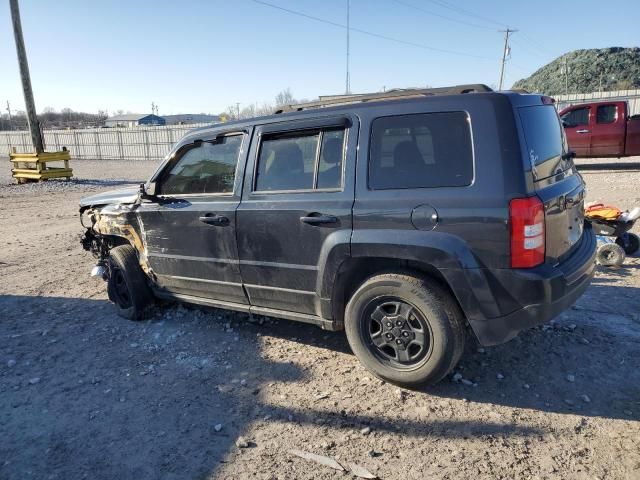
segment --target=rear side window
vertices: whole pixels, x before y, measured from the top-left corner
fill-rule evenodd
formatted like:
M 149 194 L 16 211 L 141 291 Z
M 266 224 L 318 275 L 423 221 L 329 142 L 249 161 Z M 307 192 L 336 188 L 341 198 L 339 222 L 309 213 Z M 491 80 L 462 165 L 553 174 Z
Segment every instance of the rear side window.
M 554 160 L 557 162 L 566 150 L 565 145 L 565 139 L 562 128 L 558 119 L 557 113 L 553 105 L 540 106 L 523 107 L 518 110 L 526 142 L 529 160 L 534 168 L 544 163 Z
M 617 109 L 616 105 L 602 105 L 597 107 L 597 123 L 600 124 L 614 123 L 617 118 Z
M 571 127 L 575 127 L 584 125 L 588 125 L 589 121 L 589 108 L 585 107 L 586 108 L 579 108 L 566 113 L 562 116 L 562 120 L 566 126 Z
M 255 185 L 255 191 L 280 191 L 338 189 L 342 187 L 345 129 L 329 129 L 298 132 L 271 134 L 263 137 L 260 147 Z
M 372 127 L 369 168 L 369 186 L 373 189 L 395 189 L 466 186 L 471 184 L 473 177 L 473 153 L 469 118 L 466 112 L 447 112 L 384 117 L 374 120 Z

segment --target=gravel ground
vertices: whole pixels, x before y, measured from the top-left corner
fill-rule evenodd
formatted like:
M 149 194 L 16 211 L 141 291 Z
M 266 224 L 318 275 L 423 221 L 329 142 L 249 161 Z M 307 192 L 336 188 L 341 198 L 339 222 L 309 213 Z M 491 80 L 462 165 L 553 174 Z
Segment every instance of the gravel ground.
M 87 276 L 93 261 L 79 246 L 78 199 L 89 193 L 142 182 L 157 165 L 152 162 L 74 161 L 75 181 L 12 186 L 7 164 L 0 171 L 0 318 L 0 478 L 109 479 L 247 478 L 284 479 L 353 478 L 354 473 L 367 476 L 358 466 L 383 479 L 526 478 L 551 479 L 640 479 L 640 258 L 629 258 L 622 269 L 600 269 L 592 285 L 580 301 L 552 323 L 526 332 L 505 345 L 483 349 L 470 340 L 456 373 L 437 386 L 419 391 L 402 390 L 371 377 L 352 355 L 342 333 L 329 333 L 303 324 L 214 310 L 165 305 L 148 321 L 134 323 L 115 317 L 102 282 Z M 627 208 L 640 203 L 640 169 L 615 171 L 585 170 L 589 201 L 601 200 Z M 293 449 L 331 457 L 350 470 L 345 473 L 292 454 Z

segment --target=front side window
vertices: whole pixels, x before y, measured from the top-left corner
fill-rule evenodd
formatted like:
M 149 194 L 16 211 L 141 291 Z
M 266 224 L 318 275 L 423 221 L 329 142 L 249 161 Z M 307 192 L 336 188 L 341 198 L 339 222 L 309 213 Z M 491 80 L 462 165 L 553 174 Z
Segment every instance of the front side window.
M 469 120 L 466 112 L 447 112 L 384 117 L 376 119 L 372 125 L 369 167 L 369 186 L 373 189 L 394 189 L 466 186 L 471 184 L 473 177 L 473 153 Z
M 330 129 L 270 134 L 264 135 L 260 146 L 256 176 L 255 191 L 321 190 L 326 189 L 339 189 L 342 184 L 342 168 L 344 153 L 344 147 L 345 129 Z
M 565 125 L 566 126 L 571 128 L 589 124 L 589 108 L 585 107 L 583 108 L 579 108 L 566 113 L 562 116 L 562 120 Z
M 600 124 L 614 123 L 617 118 L 617 109 L 616 105 L 602 105 L 597 107 L 597 123 Z
M 184 153 L 161 181 L 159 189 L 161 194 L 166 195 L 195 194 L 232 194 L 236 169 L 243 135 L 233 135 L 221 137 L 211 142 L 196 143 Z

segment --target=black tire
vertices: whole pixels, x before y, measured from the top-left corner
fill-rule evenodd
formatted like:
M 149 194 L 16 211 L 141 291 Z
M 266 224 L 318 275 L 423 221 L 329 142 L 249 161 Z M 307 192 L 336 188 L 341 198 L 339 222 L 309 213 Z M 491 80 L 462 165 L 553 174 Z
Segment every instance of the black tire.
M 624 235 L 626 235 L 626 243 L 625 238 L 621 237 L 616 238 L 616 244 L 620 245 L 624 250 L 627 255 L 632 255 L 636 253 L 640 248 L 640 239 L 637 234 L 632 233 L 628 232 Z
M 463 315 L 456 301 L 447 291 L 434 281 L 416 277 L 410 274 L 386 273 L 371 277 L 359 287 L 348 302 L 345 313 L 345 327 L 347 338 L 353 352 L 368 370 L 383 380 L 409 388 L 424 385 L 433 385 L 447 375 L 457 364 L 464 350 L 465 334 Z
M 598 247 L 596 255 L 596 260 L 598 264 L 605 266 L 615 266 L 617 267 L 622 265 L 626 257 L 624 249 L 616 243 L 606 243 Z
M 111 249 L 108 261 L 108 280 L 107 285 L 109 298 L 115 305 L 119 316 L 131 320 L 140 320 L 144 318 L 149 306 L 153 304 L 153 294 L 147 282 L 147 277 L 140 266 L 136 250 L 130 245 L 122 245 Z

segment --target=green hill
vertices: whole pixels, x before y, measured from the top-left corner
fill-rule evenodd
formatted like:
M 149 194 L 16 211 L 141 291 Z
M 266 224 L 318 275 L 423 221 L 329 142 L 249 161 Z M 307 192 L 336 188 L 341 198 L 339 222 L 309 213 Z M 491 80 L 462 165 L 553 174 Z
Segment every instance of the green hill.
M 609 47 L 611 48 L 575 50 L 560 57 L 536 71 L 530 77 L 516 81 L 512 88 L 553 95 L 564 94 L 568 89 L 568 93 L 587 93 L 601 91 L 622 90 L 640 88 L 640 48 Z M 565 75 L 565 65 L 568 69 L 568 75 Z

